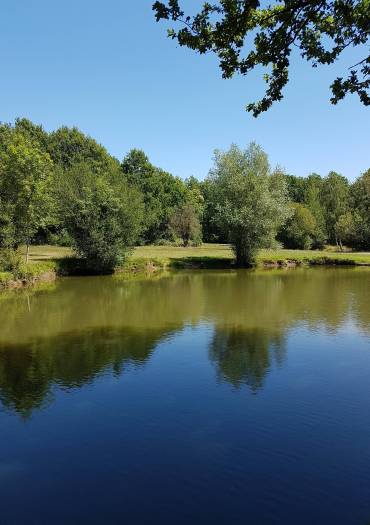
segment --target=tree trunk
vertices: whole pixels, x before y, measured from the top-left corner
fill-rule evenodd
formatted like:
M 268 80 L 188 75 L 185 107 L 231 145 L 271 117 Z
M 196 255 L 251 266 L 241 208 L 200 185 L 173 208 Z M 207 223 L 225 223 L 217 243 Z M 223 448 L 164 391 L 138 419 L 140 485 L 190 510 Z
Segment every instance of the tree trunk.
M 253 262 L 253 253 L 246 246 L 242 245 L 235 246 L 236 261 L 236 265 L 241 268 L 247 268 L 252 266 Z
M 28 264 L 29 260 L 29 240 L 27 240 L 26 249 L 26 264 Z

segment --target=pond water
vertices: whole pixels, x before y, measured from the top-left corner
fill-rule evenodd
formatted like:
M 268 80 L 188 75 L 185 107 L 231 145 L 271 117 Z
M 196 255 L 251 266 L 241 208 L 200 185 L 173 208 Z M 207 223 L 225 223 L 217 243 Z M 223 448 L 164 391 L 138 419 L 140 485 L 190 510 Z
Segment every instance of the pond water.
M 46 288 L 0 294 L 0 525 L 109 524 L 307 524 L 364 525 L 370 523 L 370 271 L 366 269 L 320 269 L 282 271 L 197 271 L 176 273 L 157 279 L 126 282 L 116 277 L 66 278 Z

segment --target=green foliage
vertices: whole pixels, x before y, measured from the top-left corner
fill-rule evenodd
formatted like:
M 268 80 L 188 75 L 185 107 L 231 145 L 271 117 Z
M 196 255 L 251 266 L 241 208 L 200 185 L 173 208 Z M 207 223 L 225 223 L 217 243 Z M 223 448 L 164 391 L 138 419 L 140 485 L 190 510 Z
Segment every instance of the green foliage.
M 143 151 L 134 149 L 129 152 L 123 160 L 121 165 L 125 178 L 131 186 L 132 184 L 142 192 L 145 206 L 145 216 L 144 229 L 142 235 L 144 242 L 151 243 L 161 238 L 168 238 L 170 234 L 169 227 L 169 221 L 171 216 L 176 208 L 182 205 L 187 201 L 188 195 L 187 188 L 182 180 L 152 165 Z
M 59 197 L 60 212 L 63 216 L 64 225 L 73 240 L 73 244 L 76 251 L 84 260 L 88 269 L 95 272 L 104 273 L 113 271 L 116 266 L 122 264 L 128 248 L 134 244 L 140 232 L 143 215 L 142 197 L 137 190 L 128 186 L 117 170 L 101 174 L 95 174 L 89 164 L 78 164 L 67 170 L 58 172 L 57 192 Z
M 337 77 L 331 85 L 332 95 L 331 101 L 334 105 L 348 93 L 357 93 L 364 105 L 370 105 L 370 97 L 368 92 L 370 85 L 370 57 L 364 48 L 369 39 L 370 4 L 368 0 L 337 0 L 333 2 L 314 0 L 288 0 L 284 2 L 276 1 L 269 4 L 236 0 L 220 0 L 210 3 L 205 1 L 200 11 L 193 16 L 187 16 L 181 8 L 179 0 L 168 0 L 167 2 L 155 1 L 153 7 L 157 21 L 164 19 L 179 23 L 182 28 L 169 30 L 169 36 L 180 44 L 202 54 L 212 52 L 218 57 L 223 78 L 230 78 L 236 73 L 246 75 L 253 70 L 262 66 L 267 72 L 264 76 L 267 86 L 264 97 L 259 102 L 247 104 L 247 109 L 256 116 L 270 108 L 273 102 L 283 99 L 282 91 L 289 79 L 291 53 L 294 47 L 298 47 L 302 58 L 315 67 L 319 64 L 333 64 L 346 48 L 359 46 L 365 57 L 350 68 L 347 78 Z
M 277 230 L 290 214 L 285 181 L 281 173 L 277 172 L 271 174 L 267 156 L 256 144 L 252 143 L 246 151 L 241 151 L 236 145 L 232 145 L 229 151 L 225 152 L 215 151 L 215 167 L 210 171 L 209 179 L 213 185 L 213 195 L 215 199 L 215 219 L 227 234 L 235 252 L 237 264 L 241 266 L 248 266 L 252 264 L 259 248 L 270 246 L 275 237 Z
M 15 243 L 16 234 L 15 229 L 15 225 L 13 221 L 13 204 L 6 199 L 4 195 L 0 196 L 0 248 L 12 247 Z M 1 185 L 1 178 L 0 183 Z
M 170 226 L 173 230 L 183 241 L 183 246 L 187 247 L 192 240 L 198 245 L 201 241 L 201 232 L 199 220 L 194 207 L 190 204 L 186 204 L 175 209 L 170 219 Z
M 11 274 L 13 278 L 17 279 L 21 277 L 24 273 L 24 263 L 19 253 L 11 248 L 4 249 L 0 249 L 0 272 L 7 272 Z
M 76 128 L 61 127 L 49 135 L 48 142 L 48 151 L 55 164 L 65 169 L 71 168 L 74 164 L 85 163 L 89 164 L 93 172 L 100 173 L 114 168 L 118 166 L 118 161 L 111 156 L 104 147 L 99 144 L 92 138 L 86 135 Z
M 354 216 L 351 211 L 347 211 L 347 212 L 340 216 L 337 221 L 335 227 L 336 236 L 341 249 L 343 248 L 343 243 L 346 244 L 353 245 L 355 241 L 356 237 L 356 221 Z
M 339 244 L 336 229 L 336 225 L 339 217 L 347 212 L 349 207 L 349 184 L 347 179 L 341 175 L 335 172 L 330 172 L 327 177 L 324 178 L 322 188 L 322 200 L 326 225 L 326 231 L 328 235 L 329 242 Z
M 26 118 L 15 118 L 14 130 L 24 136 L 39 149 L 43 151 L 47 151 L 48 146 L 49 142 L 49 134 L 45 131 L 41 125 L 38 125 Z
M 370 250 L 370 169 L 369 169 L 357 179 L 352 186 L 351 191 L 351 198 L 353 210 L 354 224 L 355 233 L 354 231 L 353 245 L 359 249 Z
M 293 175 L 285 175 L 285 179 L 287 184 L 287 189 L 290 200 L 295 203 L 303 203 L 305 199 L 305 194 L 307 183 L 307 179 L 301 177 L 297 177 Z
M 315 236 L 316 228 L 316 221 L 309 209 L 307 209 L 304 205 L 297 203 L 291 203 L 292 215 L 287 221 L 280 233 L 279 238 L 283 243 L 285 248 L 302 249 L 307 250 L 311 248 Z
M 21 243 L 29 243 L 38 228 L 46 224 L 50 216 L 52 205 L 50 194 L 50 187 L 53 164 L 48 154 L 40 150 L 36 144 L 24 134 L 16 130 L 12 130 L 1 143 L 0 174 L 0 200 L 1 204 L 0 221 L 3 225 L 1 237 L 3 245 L 15 246 Z
M 313 248 L 323 248 L 327 239 L 327 234 L 325 220 L 325 212 L 322 200 L 323 186 L 323 180 L 318 174 L 311 174 L 306 178 L 304 201 L 305 206 L 309 209 L 314 218 L 316 223 L 316 227 L 313 239 Z
M 23 117 L 13 124 L 0 124 L 0 248 L 13 248 L 32 242 L 75 247 L 80 258 L 78 264 L 79 270 L 108 271 L 119 265 L 132 244 L 180 245 L 180 236 L 183 244 L 200 244 L 202 238 L 207 242 L 232 242 L 239 265 L 251 264 L 259 247 L 274 246 L 276 230 L 280 228 L 279 238 L 288 246 L 322 248 L 326 241 L 365 250 L 370 249 L 370 169 L 350 185 L 342 175 L 332 172 L 324 179 L 314 173 L 305 178 L 270 171 L 266 155 L 254 144 L 244 152 L 233 146 L 228 153 L 216 153 L 215 166 L 204 182 L 191 177 L 184 181 L 154 166 L 142 150 L 130 150 L 120 165 L 101 145 L 75 128 L 61 128 L 51 133 Z M 293 204 L 291 217 L 284 228 L 279 227 L 289 215 L 288 197 Z M 14 264 L 14 274 L 25 275 L 27 268 L 19 269 Z M 3 274 L 9 271 L 0 268 Z

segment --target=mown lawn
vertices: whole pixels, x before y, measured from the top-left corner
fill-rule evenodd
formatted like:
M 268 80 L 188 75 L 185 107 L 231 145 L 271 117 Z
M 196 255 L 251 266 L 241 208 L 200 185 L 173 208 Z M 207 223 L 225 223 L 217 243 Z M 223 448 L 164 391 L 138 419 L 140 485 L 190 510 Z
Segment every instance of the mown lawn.
M 233 258 L 233 254 L 229 246 L 224 244 L 205 244 L 201 246 L 188 248 L 168 246 L 142 246 L 135 248 L 130 258 L 132 262 L 145 260 L 150 261 L 160 261 L 164 264 L 169 265 L 174 265 L 188 262 L 191 263 L 203 263 L 204 266 L 231 262 Z M 278 250 L 261 250 L 257 258 L 259 264 L 270 262 L 289 261 L 319 263 L 321 259 L 323 263 L 328 259 L 338 261 L 338 264 L 370 264 L 370 253 L 343 253 L 330 251 L 290 250 L 280 249 Z M 63 247 L 43 245 L 45 246 L 32 246 L 30 250 L 30 260 L 34 262 L 40 262 L 52 259 L 60 259 L 74 254 L 71 249 Z
M 30 246 L 30 262 L 40 262 L 53 259 L 59 259 L 73 255 L 73 252 L 70 248 L 57 246 L 47 245 L 41 245 L 37 246 Z M 25 253 L 25 248 L 22 247 L 20 250 L 21 255 Z

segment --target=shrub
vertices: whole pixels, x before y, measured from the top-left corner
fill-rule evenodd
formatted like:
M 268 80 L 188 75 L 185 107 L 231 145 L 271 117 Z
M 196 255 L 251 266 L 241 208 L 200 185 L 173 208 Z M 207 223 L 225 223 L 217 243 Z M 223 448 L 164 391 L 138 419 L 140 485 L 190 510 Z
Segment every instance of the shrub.
M 84 261 L 86 269 L 94 273 L 111 273 L 115 267 L 122 264 L 129 249 L 137 239 L 140 233 L 143 215 L 143 207 L 140 193 L 126 183 L 120 173 L 114 171 L 100 174 L 94 173 L 89 165 L 79 164 L 67 171 L 59 173 L 58 191 L 60 196 L 61 212 L 64 218 L 65 227 L 73 241 L 73 245 L 77 253 Z
M 311 249 L 316 229 L 316 221 L 309 209 L 303 205 L 298 203 L 293 203 L 291 206 L 292 212 L 291 216 L 281 230 L 279 234 L 279 238 L 283 243 L 286 248 L 301 249 Z

